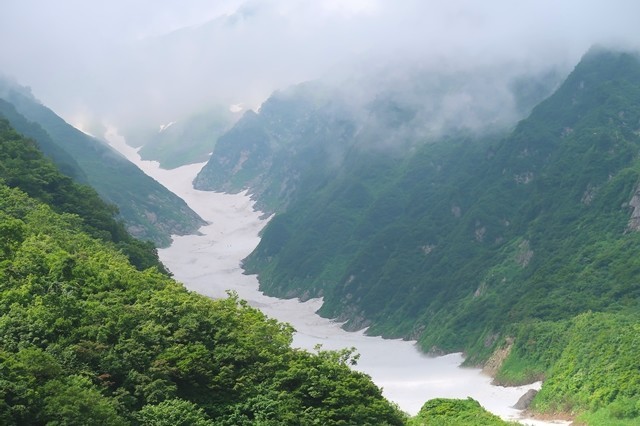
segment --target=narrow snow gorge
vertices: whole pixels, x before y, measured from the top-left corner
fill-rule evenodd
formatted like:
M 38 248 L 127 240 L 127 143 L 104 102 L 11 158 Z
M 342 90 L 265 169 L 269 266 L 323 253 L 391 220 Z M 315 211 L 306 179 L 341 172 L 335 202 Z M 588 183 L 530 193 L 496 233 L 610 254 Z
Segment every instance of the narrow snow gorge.
M 564 424 L 568 422 L 548 422 L 521 418 L 521 411 L 511 408 L 526 391 L 539 388 L 540 383 L 527 386 L 507 388 L 491 385 L 491 378 L 483 374 L 480 369 L 460 368 L 462 354 L 452 354 L 441 357 L 429 357 L 418 351 L 413 342 L 367 336 L 362 332 L 346 332 L 340 328 L 340 324 L 314 314 L 322 302 L 318 299 L 302 303 L 294 299 L 283 300 L 266 296 L 259 291 L 257 277 L 242 274 L 241 260 L 249 254 L 259 242 L 258 234 L 267 222 L 261 218 L 262 213 L 253 209 L 253 201 L 243 193 L 233 195 L 194 190 L 191 183 L 203 164 L 193 164 L 170 170 L 161 169 L 156 162 L 141 161 L 135 149 L 128 146 L 123 138 L 112 127 L 105 135 L 110 144 L 149 175 L 180 197 L 209 224 L 199 229 L 200 235 L 174 237 L 172 246 L 159 250 L 161 260 L 188 289 L 215 298 L 225 296 L 227 291 L 233 291 L 269 316 L 293 325 L 296 331 L 293 346 L 310 350 L 320 343 L 324 349 L 338 349 L 355 347 L 360 356 L 356 369 L 370 375 L 375 383 L 382 388 L 386 397 L 412 415 L 416 414 L 425 401 L 436 397 L 459 398 L 474 398 L 490 411 L 504 418 L 534 425 Z

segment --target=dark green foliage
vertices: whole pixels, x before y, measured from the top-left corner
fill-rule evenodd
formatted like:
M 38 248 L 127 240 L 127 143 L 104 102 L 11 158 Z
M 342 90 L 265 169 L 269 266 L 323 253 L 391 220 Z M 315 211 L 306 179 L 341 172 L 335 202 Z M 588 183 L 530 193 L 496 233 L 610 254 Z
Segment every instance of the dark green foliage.
M 166 400 L 154 405 L 146 405 L 137 413 L 136 417 L 140 425 L 157 426 L 213 426 L 215 423 L 209 419 L 203 409 L 191 402 L 179 399 Z
M 474 426 L 498 426 L 515 425 L 519 423 L 511 423 L 503 421 L 499 417 L 488 412 L 476 401 L 470 398 L 463 400 L 438 398 L 427 401 L 423 406 L 418 414 L 408 422 L 408 426 L 461 426 L 465 425 Z
M 120 216 L 127 225 L 128 232 L 139 238 L 151 240 L 160 245 L 168 245 L 172 234 L 183 235 L 194 231 L 204 224 L 203 220 L 188 207 L 182 200 L 152 179 L 102 141 L 89 136 L 71 126 L 50 110 L 38 102 L 27 90 L 0 78 L 0 97 L 13 105 L 18 114 L 8 114 L 6 118 L 17 128 L 40 143 L 40 137 L 44 136 L 41 144 L 46 148 L 53 142 L 57 149 L 66 152 L 81 169 L 87 181 L 100 195 L 106 201 L 117 206 Z M 66 159 L 53 154 L 54 161 L 62 160 L 61 166 L 67 174 L 73 174 Z
M 146 424 L 244 425 L 255 424 L 300 425 L 323 424 L 402 425 L 404 416 L 381 396 L 381 391 L 363 374 L 350 370 L 351 353 L 321 352 L 317 355 L 291 349 L 292 327 L 273 321 L 234 296 L 216 301 L 190 292 L 155 269 L 135 270 L 120 252 L 83 232 L 82 218 L 66 213 L 60 214 L 15 188 L 0 185 L 0 314 L 0 422 L 7 425 L 30 424 L 96 424 L 101 425 Z
M 71 178 L 61 174 L 51 161 L 45 158 L 32 140 L 26 139 L 14 131 L 6 120 L 0 119 L 0 178 L 7 186 L 19 188 L 35 199 L 48 204 L 58 213 L 71 213 L 79 216 L 85 232 L 106 242 L 112 242 L 127 255 L 132 264 L 141 270 L 154 266 L 166 272 L 157 257 L 157 253 L 153 243 L 138 241 L 129 235 L 123 225 L 114 219 L 117 212 L 115 206 L 106 204 L 91 187 L 75 183 Z
M 513 348 L 499 371 L 497 378 L 502 383 L 523 383 L 533 378 L 545 379 L 542 389 L 535 399 L 531 408 L 537 411 L 552 414 L 557 413 L 582 414 L 578 418 L 590 425 L 628 425 L 637 424 L 640 413 L 640 361 L 637 355 L 640 345 L 640 321 L 637 312 L 625 312 L 619 313 L 583 313 L 567 321 L 557 322 L 543 322 L 519 325 L 515 335 Z
M 89 424 L 103 426 L 127 425 L 127 422 L 118 413 L 118 406 L 115 400 L 105 397 L 89 378 L 78 375 L 72 375 L 67 377 L 62 377 L 46 382 L 42 390 L 44 401 L 41 419 L 51 426 Z
M 621 418 L 640 418 L 640 410 L 634 408 L 640 400 L 640 329 L 640 321 L 637 315 L 625 314 L 593 313 L 589 312 L 575 317 L 566 333 L 566 344 L 550 369 L 545 385 L 535 400 L 534 407 L 540 411 L 554 411 L 577 412 L 588 410 L 594 411 L 608 406 L 614 416 Z
M 568 334 L 572 321 L 534 321 L 519 324 L 508 332 L 513 336 L 513 345 L 508 356 L 503 363 L 495 378 L 497 382 L 503 385 L 520 385 L 544 379 L 548 371 L 558 360 L 567 344 Z

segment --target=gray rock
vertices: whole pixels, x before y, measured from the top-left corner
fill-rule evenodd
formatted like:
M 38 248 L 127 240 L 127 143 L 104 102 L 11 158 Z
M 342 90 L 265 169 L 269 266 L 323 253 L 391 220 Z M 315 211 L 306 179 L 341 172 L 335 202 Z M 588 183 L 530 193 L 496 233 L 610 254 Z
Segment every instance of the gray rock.
M 530 405 L 533 399 L 538 392 L 537 390 L 531 389 L 530 389 L 523 395 L 522 395 L 513 407 L 514 408 L 519 410 L 523 410 L 528 408 Z

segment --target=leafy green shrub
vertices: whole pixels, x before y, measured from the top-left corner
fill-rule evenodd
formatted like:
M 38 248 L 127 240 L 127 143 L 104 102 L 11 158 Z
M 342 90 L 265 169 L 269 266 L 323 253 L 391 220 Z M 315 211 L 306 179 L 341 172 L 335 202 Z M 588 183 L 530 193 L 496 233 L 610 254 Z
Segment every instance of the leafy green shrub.
M 475 400 L 471 398 L 467 398 L 466 400 L 437 398 L 427 401 L 416 416 L 410 419 L 408 423 L 409 426 L 454 426 L 458 425 L 489 426 L 501 426 L 517 423 L 509 423 L 492 414 L 487 411 Z
M 234 296 L 216 301 L 190 292 L 152 267 L 138 272 L 121 252 L 83 232 L 83 223 L 77 215 L 59 214 L 18 190 L 0 184 L 0 231 L 10 237 L 0 243 L 0 398 L 0 418 L 3 424 L 97 424 L 110 425 L 171 422 L 179 415 L 195 424 L 239 425 L 262 424 L 324 424 L 403 425 L 404 415 L 384 397 L 368 376 L 348 368 L 352 353 L 321 352 L 317 355 L 290 348 L 293 328 L 269 319 Z

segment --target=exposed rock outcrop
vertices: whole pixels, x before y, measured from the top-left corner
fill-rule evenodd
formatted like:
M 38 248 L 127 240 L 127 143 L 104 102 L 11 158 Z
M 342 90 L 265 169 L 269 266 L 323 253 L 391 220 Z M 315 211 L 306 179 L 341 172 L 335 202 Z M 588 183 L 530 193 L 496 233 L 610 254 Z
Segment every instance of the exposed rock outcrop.
M 505 338 L 505 345 L 501 348 L 497 349 L 487 361 L 484 366 L 482 372 L 492 377 L 495 377 L 502 364 L 509 354 L 512 348 L 514 343 L 513 338 Z
M 628 204 L 630 208 L 632 208 L 631 216 L 628 223 L 627 227 L 629 231 L 636 231 L 640 230 L 640 185 L 637 186 L 631 199 Z
M 538 392 L 538 391 L 534 389 L 530 389 L 523 395 L 522 395 L 513 407 L 514 408 L 519 410 L 523 410 L 527 409 Z

